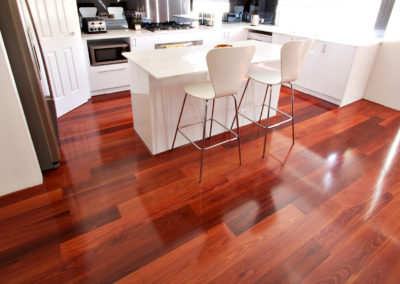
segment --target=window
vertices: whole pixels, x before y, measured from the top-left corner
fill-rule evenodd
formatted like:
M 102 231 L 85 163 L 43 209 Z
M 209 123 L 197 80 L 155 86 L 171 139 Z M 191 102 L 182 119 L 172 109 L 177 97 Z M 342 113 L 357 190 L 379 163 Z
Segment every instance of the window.
M 382 0 L 382 1 L 375 25 L 375 29 L 378 36 L 383 37 L 385 33 L 393 8 L 395 1 L 396 0 Z

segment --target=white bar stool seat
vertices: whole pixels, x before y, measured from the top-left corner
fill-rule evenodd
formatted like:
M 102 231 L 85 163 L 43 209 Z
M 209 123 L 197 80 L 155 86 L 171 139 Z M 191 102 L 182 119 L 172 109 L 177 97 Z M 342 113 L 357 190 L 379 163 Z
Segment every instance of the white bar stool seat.
M 263 84 L 276 85 L 280 84 L 282 80 L 281 74 L 280 70 L 269 69 L 262 72 L 253 72 L 249 73 L 248 77 L 255 81 L 256 81 Z
M 205 100 L 210 100 L 215 98 L 215 95 L 214 88 L 211 82 L 204 82 L 206 83 L 193 84 L 185 86 L 184 89 L 185 93 L 194 97 Z

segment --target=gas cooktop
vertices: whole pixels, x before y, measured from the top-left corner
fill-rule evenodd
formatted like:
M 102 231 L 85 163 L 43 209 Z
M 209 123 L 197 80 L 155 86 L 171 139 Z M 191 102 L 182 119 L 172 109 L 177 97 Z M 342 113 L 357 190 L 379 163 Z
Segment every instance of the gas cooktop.
M 152 23 L 143 23 L 142 26 L 143 29 L 146 29 L 153 32 L 158 31 L 178 30 L 186 29 L 190 29 L 193 28 L 189 25 L 191 24 L 186 24 L 178 23 L 174 21 L 168 21 L 170 22 Z

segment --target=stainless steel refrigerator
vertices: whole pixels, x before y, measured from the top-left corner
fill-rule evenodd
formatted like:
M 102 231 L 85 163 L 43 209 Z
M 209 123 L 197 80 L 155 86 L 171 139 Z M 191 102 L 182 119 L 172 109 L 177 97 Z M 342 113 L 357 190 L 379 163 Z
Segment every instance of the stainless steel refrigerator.
M 0 0 L 0 29 L 3 36 L 11 67 L 15 80 L 17 88 L 35 149 L 42 171 L 53 169 L 59 167 L 60 159 L 60 151 L 58 139 L 58 133 L 57 120 L 54 101 L 51 94 L 51 89 L 46 78 L 47 73 L 45 67 L 39 43 L 33 22 L 29 14 L 29 8 L 28 3 L 23 0 Z M 50 91 L 50 95 L 46 96 L 44 90 L 44 86 L 48 87 Z

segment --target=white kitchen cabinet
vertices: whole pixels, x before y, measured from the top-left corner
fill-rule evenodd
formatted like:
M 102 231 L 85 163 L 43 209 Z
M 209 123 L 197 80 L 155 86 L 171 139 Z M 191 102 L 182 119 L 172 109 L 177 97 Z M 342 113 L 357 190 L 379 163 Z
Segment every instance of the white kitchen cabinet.
M 321 42 L 316 42 L 313 47 L 305 62 L 301 73 L 298 79 L 294 83 L 295 85 L 303 87 L 308 89 L 312 89 L 314 84 L 315 78 L 315 71 L 318 64 L 321 46 Z M 292 40 L 301 40 L 305 38 L 273 33 L 272 39 L 272 43 L 278 44 L 282 45 Z
M 292 36 L 283 34 L 275 33 L 273 33 L 272 36 L 272 43 L 278 44 L 282 45 L 289 41 L 294 40 L 302 39 L 304 38 L 296 37 Z
M 356 47 L 352 46 L 323 42 L 318 42 L 319 56 L 319 60 L 315 72 L 315 76 L 313 90 L 338 100 L 342 100 L 349 77 L 354 57 L 356 51 Z
M 89 75 L 92 94 L 94 95 L 98 94 L 99 90 L 102 94 L 113 92 L 115 92 L 114 88 L 120 88 L 128 90 L 129 88 L 128 63 L 123 63 L 119 64 L 115 64 L 98 66 L 91 66 L 89 71 Z
M 110 64 L 96 66 L 90 65 L 89 52 L 87 44 L 88 41 L 84 41 L 85 53 L 86 61 L 88 66 L 88 70 L 91 96 L 107 94 L 127 90 L 129 90 L 130 82 L 129 84 L 128 67 L 128 63 Z M 115 39 L 122 39 L 128 42 L 131 38 L 123 37 L 119 37 Z
M 140 50 L 150 50 L 154 49 L 154 36 L 139 36 L 137 37 L 131 37 L 131 51 Z
M 300 76 L 294 83 L 294 88 L 304 92 L 342 106 L 363 98 L 363 94 L 378 46 L 377 44 L 373 44 L 365 46 L 353 46 L 317 40 L 307 58 Z M 274 33 L 272 39 L 272 43 L 283 44 L 291 40 L 303 39 L 303 38 L 287 35 Z
M 239 28 L 231 28 L 233 29 L 228 29 L 224 31 L 224 38 L 230 41 L 239 41 L 246 40 L 248 31 L 247 29 Z

